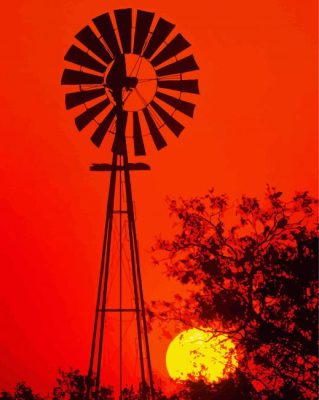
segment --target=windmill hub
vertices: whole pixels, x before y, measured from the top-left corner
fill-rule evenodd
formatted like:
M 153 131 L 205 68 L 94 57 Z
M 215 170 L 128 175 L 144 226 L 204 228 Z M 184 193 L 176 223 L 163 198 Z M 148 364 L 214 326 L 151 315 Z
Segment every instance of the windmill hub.
M 135 77 L 131 77 L 127 76 L 126 79 L 125 84 L 126 90 L 130 90 L 134 89 L 137 85 L 138 83 L 138 79 Z
M 105 72 L 104 81 L 104 85 L 111 101 L 115 105 L 117 101 L 115 94 L 115 92 L 120 91 L 122 92 L 123 104 L 123 109 L 130 112 L 134 111 L 138 111 L 149 105 L 156 93 L 157 87 L 157 76 L 154 68 L 148 60 L 135 54 L 121 54 L 116 57 L 108 66 Z

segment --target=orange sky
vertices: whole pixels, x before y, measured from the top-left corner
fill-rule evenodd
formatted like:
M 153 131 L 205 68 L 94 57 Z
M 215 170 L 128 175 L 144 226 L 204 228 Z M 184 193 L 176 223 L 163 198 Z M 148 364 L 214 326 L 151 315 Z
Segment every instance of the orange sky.
M 177 28 L 192 44 L 192 50 L 201 69 L 199 73 L 201 95 L 198 100 L 194 118 L 178 140 L 171 136 L 168 147 L 159 152 L 151 151 L 143 160 L 152 165 L 152 171 L 139 173 L 134 179 L 137 220 L 145 286 L 146 300 L 160 297 L 174 286 L 151 266 L 149 250 L 156 235 L 167 235 L 172 231 L 164 198 L 202 194 L 214 186 L 218 192 L 227 192 L 233 200 L 242 193 L 262 196 L 268 182 L 288 194 L 297 189 L 309 189 L 313 195 L 317 193 L 316 70 L 316 2 L 295 0 L 260 0 L 197 1 L 188 4 L 180 0 L 142 1 L 58 0 L 52 1 L 20 0 L 2 4 L 1 43 L 1 125 L 0 170 L 2 185 L 0 205 L 2 234 L 0 250 L 2 273 L 0 284 L 0 388 L 10 388 L 18 379 L 25 379 L 44 393 L 52 384 L 58 368 L 73 366 L 86 370 L 90 343 L 107 189 L 106 175 L 89 173 L 88 168 L 91 162 L 110 161 L 110 154 L 94 148 L 85 132 L 78 134 L 71 115 L 65 111 L 63 90 L 60 80 L 64 65 L 63 56 L 73 41 L 73 36 L 95 16 L 115 8 L 130 7 L 152 11 L 176 24 Z M 164 353 L 167 343 L 163 340 L 160 353 L 154 356 L 156 370 L 165 377 Z M 159 335 L 156 331 L 152 336 L 153 351 Z

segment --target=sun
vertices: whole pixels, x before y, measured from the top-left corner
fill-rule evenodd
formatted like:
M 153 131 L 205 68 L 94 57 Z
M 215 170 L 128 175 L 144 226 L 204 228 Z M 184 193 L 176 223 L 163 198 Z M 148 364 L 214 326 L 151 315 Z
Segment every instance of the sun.
M 228 377 L 230 373 L 234 372 L 238 366 L 237 355 L 235 345 L 231 339 L 226 334 L 214 335 L 210 330 L 193 328 L 179 333 L 171 342 L 166 353 L 166 364 L 169 375 L 172 379 L 177 381 L 192 380 L 194 381 L 202 379 L 210 383 L 215 382 Z

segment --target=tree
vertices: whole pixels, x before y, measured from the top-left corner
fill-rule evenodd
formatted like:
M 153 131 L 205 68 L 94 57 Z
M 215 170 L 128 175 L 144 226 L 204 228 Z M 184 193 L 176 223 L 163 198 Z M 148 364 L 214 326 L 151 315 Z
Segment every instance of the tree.
M 208 385 L 204 380 L 194 381 L 189 381 L 185 383 L 186 388 L 179 393 L 177 399 L 194 400 L 237 400 L 258 399 L 257 392 L 243 373 L 239 369 L 232 376 L 225 380 L 218 382 L 213 385 Z
M 87 382 L 88 376 L 81 374 L 79 370 L 74 370 L 72 369 L 68 372 L 60 370 L 59 375 L 57 379 L 57 386 L 53 390 L 52 400 L 85 400 L 87 391 Z M 98 394 L 92 393 L 91 398 L 102 400 L 110 400 L 114 399 L 113 391 L 113 387 L 103 387 L 103 385 L 100 389 Z
M 53 389 L 52 400 L 87 400 L 87 376 L 80 373 L 80 371 L 72 369 L 68 372 L 60 370 L 57 380 L 57 386 Z M 151 399 L 150 390 L 148 386 L 143 386 L 141 383 L 137 389 L 132 386 L 128 386 L 124 387 L 121 393 L 121 400 L 139 400 L 143 398 Z M 113 387 L 104 387 L 102 386 L 98 393 L 92 391 L 89 397 L 90 399 L 99 400 L 113 400 L 115 399 Z M 166 397 L 160 389 L 156 389 L 155 394 L 156 400 L 177 400 L 177 397 Z M 10 399 L 0 398 L 0 400 L 14 400 Z M 38 400 L 42 399 L 34 399 Z
M 53 389 L 48 398 L 54 400 L 87 400 L 87 387 L 88 377 L 80 373 L 80 371 L 76 369 L 71 369 L 68 371 L 59 370 L 58 376 L 56 380 L 57 384 Z M 20 382 L 16 384 L 15 391 L 12 393 L 5 391 L 0 392 L 0 400 L 42 400 L 45 398 L 33 393 L 32 389 L 24 382 Z M 138 388 L 131 386 L 124 387 L 121 393 L 121 400 L 130 400 L 151 399 L 151 392 L 149 386 L 140 384 Z M 102 386 L 97 394 L 95 391 L 90 393 L 89 399 L 100 400 L 114 400 L 115 398 L 113 388 L 109 386 L 107 387 Z M 174 395 L 167 397 L 160 388 L 156 388 L 155 393 L 155 400 L 179 400 L 181 397 Z
M 226 195 L 216 195 L 212 189 L 207 195 L 187 200 L 183 199 L 169 201 L 170 214 L 175 218 L 177 231 L 172 240 L 158 240 L 154 250 L 157 264 L 165 265 L 167 275 L 190 287 L 190 294 L 183 297 L 177 294 L 173 302 L 153 302 L 150 315 L 164 321 L 176 320 L 182 327 L 210 327 L 213 336 L 225 332 L 236 344 L 240 370 L 256 389 L 259 399 L 317 399 L 317 353 L 318 335 L 317 298 L 318 276 L 317 270 L 318 252 L 318 231 L 315 218 L 316 201 L 307 192 L 297 193 L 290 201 L 285 201 L 281 192 L 268 186 L 265 202 L 261 202 L 254 198 L 243 196 L 235 206 L 231 206 Z
M 34 394 L 31 388 L 24 382 L 18 382 L 15 387 L 15 391 L 12 394 L 3 390 L 0 394 L 0 400 L 42 400 L 42 399 L 38 394 Z

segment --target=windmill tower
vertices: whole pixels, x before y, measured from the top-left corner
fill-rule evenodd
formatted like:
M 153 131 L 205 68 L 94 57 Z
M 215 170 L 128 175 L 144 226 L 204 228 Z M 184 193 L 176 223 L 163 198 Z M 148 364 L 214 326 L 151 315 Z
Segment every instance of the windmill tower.
M 146 156 L 146 148 L 154 146 L 158 151 L 167 145 L 166 139 L 172 134 L 178 138 L 184 128 L 183 121 L 193 116 L 195 106 L 190 98 L 199 93 L 197 79 L 191 76 L 198 68 L 193 56 L 188 53 L 190 45 L 181 34 L 174 34 L 175 25 L 162 18 L 157 18 L 154 13 L 129 8 L 116 10 L 112 13 L 106 13 L 94 18 L 92 24 L 85 27 L 75 36 L 77 44 L 70 47 L 65 56 L 65 60 L 74 66 L 64 69 L 61 83 L 76 88 L 65 95 L 66 109 L 80 109 L 74 121 L 79 131 L 92 127 L 91 140 L 95 146 L 103 148 L 111 146 L 112 156 L 112 163 L 92 164 L 91 171 L 108 171 L 110 176 L 104 235 L 91 351 L 88 375 L 88 395 L 99 392 L 103 368 L 107 372 L 110 366 L 103 363 L 104 346 L 109 337 L 108 324 L 109 315 L 118 313 L 119 371 L 119 394 L 125 381 L 123 375 L 125 360 L 123 356 L 123 316 L 129 312 L 135 317 L 142 398 L 154 398 L 154 389 L 139 254 L 130 171 L 150 170 L 149 165 L 142 163 L 131 163 L 128 156 L 131 152 L 136 156 Z M 116 267 L 118 271 L 118 304 L 116 307 L 108 305 L 108 294 L 110 286 L 110 270 L 114 236 L 114 221 L 115 215 L 119 217 L 119 255 Z M 128 307 L 124 305 L 123 262 L 123 223 L 125 219 L 128 235 L 130 274 L 129 279 L 133 289 L 133 304 Z M 145 394 L 149 387 L 149 395 Z

